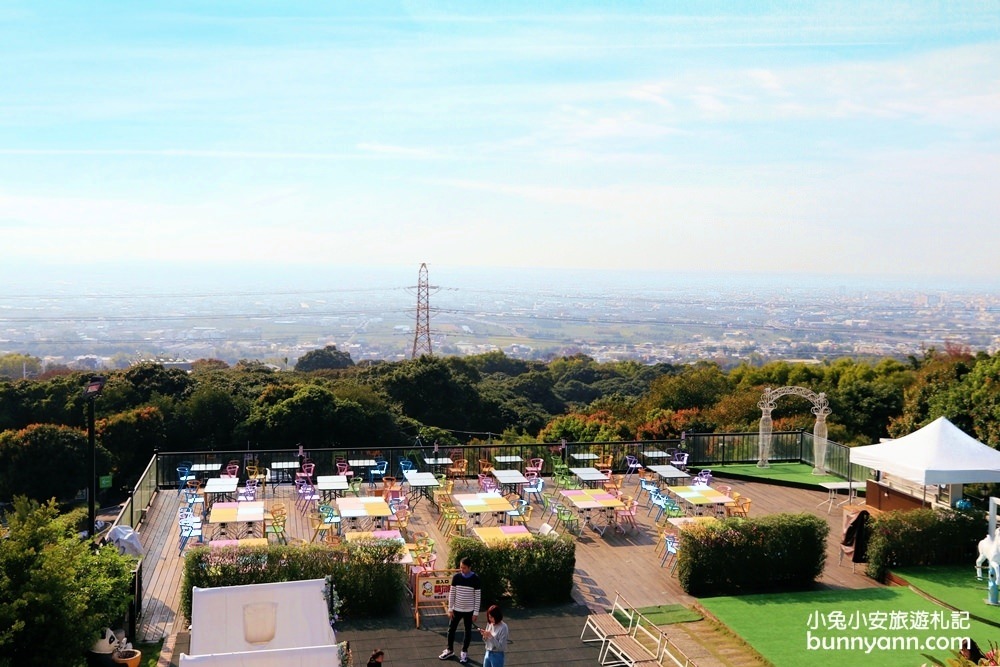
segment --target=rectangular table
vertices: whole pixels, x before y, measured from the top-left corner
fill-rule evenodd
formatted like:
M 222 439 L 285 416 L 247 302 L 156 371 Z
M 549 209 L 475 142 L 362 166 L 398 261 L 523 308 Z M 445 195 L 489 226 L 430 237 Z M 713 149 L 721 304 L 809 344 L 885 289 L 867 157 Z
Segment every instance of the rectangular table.
M 212 540 L 209 544 L 210 548 L 239 547 L 248 547 L 267 546 L 269 541 L 265 538 L 244 538 L 240 539 L 230 539 Z
M 327 475 L 317 477 L 315 486 L 316 490 L 321 492 L 324 500 L 339 496 L 341 492 L 345 491 L 349 489 L 349 484 L 346 475 Z
M 581 461 L 592 461 L 598 459 L 599 457 L 598 455 L 591 453 L 574 453 L 570 455 L 574 460 Z
M 193 464 L 190 469 L 191 472 L 216 472 L 221 469 L 221 462 L 217 462 L 213 463 L 201 463 Z
M 717 506 L 735 502 L 732 498 L 707 486 L 673 486 L 667 488 L 667 491 L 693 507 L 697 510 L 707 506 Z
M 608 481 L 608 477 L 596 468 L 591 467 L 589 468 L 570 468 L 570 471 L 580 479 L 580 481 L 586 484 L 594 485 Z
M 418 501 L 420 497 L 425 496 L 433 503 L 432 489 L 440 487 L 440 483 L 433 473 L 427 472 L 419 472 L 415 470 L 409 470 L 403 472 L 405 481 L 409 484 L 411 491 L 410 495 L 414 498 L 414 507 Z
M 866 488 L 866 481 L 854 481 L 850 482 L 844 481 L 839 482 L 828 482 L 820 483 L 820 486 L 828 491 L 828 498 L 816 506 L 820 507 L 824 504 L 829 504 L 828 513 L 830 513 L 840 490 L 848 490 L 847 499 L 836 504 L 840 505 L 853 504 L 857 497 L 857 491 Z
M 374 467 L 378 463 L 373 459 L 353 459 L 348 461 L 348 463 L 352 468 L 356 467 L 361 468 L 370 467 Z
M 234 534 L 237 539 L 246 535 L 254 535 L 254 524 L 258 522 L 263 524 L 265 512 L 264 501 L 248 501 L 246 502 L 218 502 L 214 503 L 209 515 L 208 523 L 217 527 L 215 536 L 224 536 L 231 539 L 235 536 L 228 534 L 228 524 L 249 524 L 244 531 L 238 526 Z M 259 533 L 263 536 L 263 527 Z
M 528 482 L 527 478 L 519 470 L 513 469 L 493 469 L 492 474 L 497 481 L 502 487 L 510 487 L 511 491 L 516 491 L 520 496 L 520 487 Z
M 478 526 L 473 528 L 473 533 L 484 543 L 509 541 L 524 538 L 532 534 L 525 525 L 517 525 L 505 526 Z
M 284 481 L 292 482 L 295 476 L 289 471 L 300 470 L 300 463 L 297 461 L 275 461 L 269 466 L 271 470 L 279 472 L 278 473 L 276 484 L 279 484 Z
M 206 508 L 210 508 L 216 500 L 216 496 L 221 495 L 225 499 L 230 499 L 234 498 L 239 482 L 239 478 L 219 477 L 209 478 L 202 490 L 204 492 Z
M 424 461 L 425 465 L 436 467 L 447 466 L 453 465 L 453 460 L 449 457 L 424 457 Z
M 521 457 L 517 455 L 499 455 L 494 457 L 494 461 L 497 463 L 504 464 L 518 463 L 524 461 Z
M 476 524 L 481 523 L 481 514 L 505 513 L 514 509 L 510 503 L 497 492 L 482 492 L 473 494 L 454 494 L 453 498 L 465 514 L 472 516 Z
M 568 489 L 560 491 L 560 495 L 564 498 L 582 513 L 585 525 L 589 525 L 597 532 L 603 536 L 605 530 L 612 522 L 611 517 L 608 513 L 621 508 L 625 508 L 624 503 L 616 496 L 602 489 L 589 488 L 587 489 Z M 602 527 L 595 525 L 591 520 L 591 511 L 595 509 L 599 510 L 605 519 L 605 523 Z
M 390 507 L 382 497 L 372 496 L 364 497 L 341 497 L 336 499 L 337 508 L 342 518 L 348 520 L 351 528 L 356 530 L 361 519 L 369 518 L 375 526 L 380 526 L 383 518 L 392 515 Z
M 647 459 L 651 459 L 656 460 L 667 458 L 671 458 L 672 455 L 668 453 L 661 450 L 651 450 L 642 453 L 642 456 Z
M 680 479 L 684 480 L 688 479 L 690 475 L 671 465 L 652 465 L 647 467 L 647 469 L 657 473 L 662 479 L 667 480 L 668 486 L 671 479 Z

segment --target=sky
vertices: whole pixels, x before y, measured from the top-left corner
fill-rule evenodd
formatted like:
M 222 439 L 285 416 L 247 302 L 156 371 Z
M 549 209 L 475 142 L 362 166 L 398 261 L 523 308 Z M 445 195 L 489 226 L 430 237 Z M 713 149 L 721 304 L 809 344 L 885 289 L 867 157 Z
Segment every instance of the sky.
M 989 2 L 687 2 L 544 1 L 516 2 L 62 2 L 9 0 L 0 4 L 0 273 L 92 264 L 126 267 L 137 276 L 163 262 L 242 267 L 379 266 L 428 267 L 535 268 L 610 271 L 806 274 L 1000 280 L 1000 4 Z

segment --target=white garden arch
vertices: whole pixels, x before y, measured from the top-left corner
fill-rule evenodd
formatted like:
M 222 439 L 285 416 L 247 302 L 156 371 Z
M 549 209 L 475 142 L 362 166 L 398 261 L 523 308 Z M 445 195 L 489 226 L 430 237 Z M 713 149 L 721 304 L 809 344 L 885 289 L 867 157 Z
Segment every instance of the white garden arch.
M 757 406 L 763 411 L 759 427 L 759 458 L 756 466 L 764 468 L 769 467 L 769 457 L 771 453 L 772 425 L 771 413 L 776 406 L 777 399 L 786 395 L 798 395 L 810 400 L 814 406 L 810 410 L 816 417 L 813 433 L 814 437 L 814 462 L 813 475 L 826 475 L 825 463 L 827 444 L 827 434 L 826 417 L 831 413 L 825 393 L 816 393 L 804 387 L 786 386 L 776 389 L 766 388 Z

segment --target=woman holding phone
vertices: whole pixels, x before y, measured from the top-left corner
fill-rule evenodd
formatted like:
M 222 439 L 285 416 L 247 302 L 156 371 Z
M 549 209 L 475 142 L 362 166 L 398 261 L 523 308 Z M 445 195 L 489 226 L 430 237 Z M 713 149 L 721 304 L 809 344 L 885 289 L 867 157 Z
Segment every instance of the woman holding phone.
M 491 605 L 487 611 L 487 617 L 488 623 L 486 627 L 480 629 L 486 649 L 483 667 L 504 667 L 504 661 L 509 635 L 509 630 L 507 624 L 503 622 L 503 613 L 498 605 Z

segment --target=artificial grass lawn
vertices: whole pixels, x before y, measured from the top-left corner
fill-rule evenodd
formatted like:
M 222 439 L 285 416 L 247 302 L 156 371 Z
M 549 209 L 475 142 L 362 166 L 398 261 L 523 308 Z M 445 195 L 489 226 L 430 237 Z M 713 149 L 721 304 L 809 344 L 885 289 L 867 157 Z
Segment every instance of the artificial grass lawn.
M 836 475 L 812 475 L 812 466 L 801 463 L 771 463 L 769 468 L 760 468 L 753 464 L 730 464 L 718 466 L 714 465 L 709 467 L 715 473 L 724 476 L 728 473 L 745 477 L 759 479 L 763 481 L 790 482 L 796 484 L 814 486 L 818 488 L 820 483 L 845 481 Z
M 994 623 L 1000 626 L 1000 607 L 989 605 L 984 602 L 987 597 L 987 580 L 977 580 L 972 560 L 968 565 L 958 566 L 926 566 L 892 569 L 893 573 L 903 578 L 912 586 L 956 609 L 965 611 L 989 623 Z M 1000 629 L 996 630 L 996 636 L 1000 640 Z
M 676 623 L 698 621 L 703 619 L 702 615 L 682 605 L 674 604 L 638 608 L 637 611 L 641 614 L 654 626 L 662 626 Z M 619 611 L 613 615 L 623 626 L 627 626 L 627 620 Z
M 969 621 L 968 630 L 934 627 L 924 630 L 908 627 L 898 630 L 873 629 L 865 625 L 873 614 L 891 616 L 896 612 L 903 612 L 908 620 L 913 618 L 913 612 L 940 613 L 942 618 L 950 620 L 952 612 L 921 597 L 905 586 L 856 590 L 830 590 L 709 598 L 703 598 L 698 601 L 722 622 L 751 645 L 776 667 L 868 665 L 883 667 L 913 667 L 935 659 L 943 662 L 957 651 L 946 648 L 925 649 L 921 643 L 928 637 L 971 637 L 981 646 L 989 646 L 989 640 L 1000 638 L 1000 629 L 974 620 Z M 861 637 L 886 643 L 892 637 L 917 637 L 921 645 L 911 649 L 877 646 L 867 652 L 863 647 L 824 648 L 820 642 L 843 638 Z M 860 629 L 838 630 L 824 625 L 830 614 L 840 612 L 851 628 L 855 620 Z M 807 648 L 811 636 L 814 649 Z

